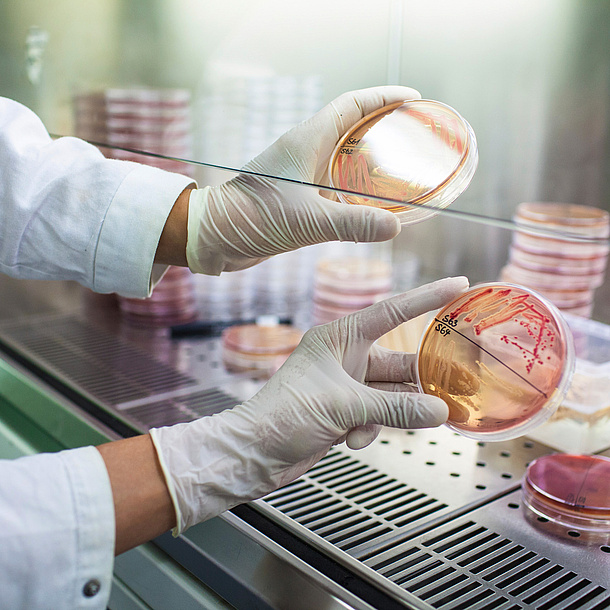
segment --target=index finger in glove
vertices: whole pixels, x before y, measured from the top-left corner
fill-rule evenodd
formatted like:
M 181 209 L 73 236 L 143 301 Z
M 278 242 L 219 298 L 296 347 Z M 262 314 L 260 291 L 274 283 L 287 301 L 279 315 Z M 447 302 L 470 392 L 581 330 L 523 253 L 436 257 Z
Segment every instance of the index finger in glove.
M 365 379 L 370 385 L 375 382 L 408 383 L 416 383 L 416 366 L 417 356 L 411 353 L 394 351 L 374 344 L 369 351 L 369 361 Z
M 361 338 L 373 342 L 402 323 L 429 311 L 438 309 L 456 298 L 468 288 L 469 283 L 467 277 L 455 277 L 442 279 L 422 286 L 410 291 L 379 302 L 365 309 L 343 318 L 346 328 L 359 328 Z
M 436 427 L 444 423 L 447 419 L 449 412 L 447 404 L 440 398 L 430 395 L 407 391 L 401 392 L 380 390 L 372 388 L 366 388 L 369 393 L 367 400 L 366 425 L 375 424 L 404 429 L 410 429 Z

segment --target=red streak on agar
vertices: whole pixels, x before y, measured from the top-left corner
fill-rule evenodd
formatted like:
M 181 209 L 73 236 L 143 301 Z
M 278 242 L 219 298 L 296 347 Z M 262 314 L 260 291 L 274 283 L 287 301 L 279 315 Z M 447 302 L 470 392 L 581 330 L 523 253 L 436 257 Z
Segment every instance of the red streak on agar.
M 464 149 L 464 143 L 461 137 L 461 127 L 459 123 L 455 118 L 451 118 L 439 113 L 438 114 L 426 113 L 413 109 L 409 109 L 408 114 L 412 116 L 425 125 L 435 134 L 451 149 L 455 149 L 461 155 Z
M 459 307 L 451 312 L 449 315 L 451 319 L 455 319 L 461 314 L 465 312 L 470 310 L 472 305 L 478 301 L 482 299 L 486 298 L 485 301 L 493 292 L 493 288 L 489 288 L 473 296 L 468 299 Z M 470 315 L 474 314 L 474 317 L 467 316 L 465 319 L 466 322 L 471 322 L 475 318 L 479 311 L 475 311 Z
M 339 154 L 337 161 L 337 165 L 339 176 L 339 184 L 341 189 L 348 190 L 355 187 L 360 192 L 375 195 L 375 190 L 371 180 L 369 170 L 364 155 L 358 154 L 356 160 L 356 167 L 354 164 L 354 159 L 352 154 Z
M 472 326 L 476 335 L 481 335 L 482 332 L 512 319 L 521 325 L 534 342 L 534 349 L 529 349 L 520 344 L 516 336 L 513 341 L 504 335 L 499 339 L 505 343 L 513 346 L 520 350 L 527 362 L 526 371 L 529 375 L 535 363 L 542 364 L 541 353 L 548 347 L 553 345 L 555 337 L 553 330 L 549 326 L 551 320 L 528 301 L 529 295 L 523 294 L 516 297 L 510 297 L 511 288 L 496 290 L 490 287 L 471 297 L 448 315 L 453 319 L 466 312 L 464 322 L 469 323 L 473 322 L 482 311 L 498 310 Z

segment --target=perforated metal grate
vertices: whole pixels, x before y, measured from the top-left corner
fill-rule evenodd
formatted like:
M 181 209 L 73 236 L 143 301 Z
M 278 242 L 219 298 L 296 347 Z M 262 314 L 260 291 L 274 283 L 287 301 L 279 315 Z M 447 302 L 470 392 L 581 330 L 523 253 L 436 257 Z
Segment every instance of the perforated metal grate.
M 203 416 L 213 414 L 234 406 L 238 403 L 236 398 L 217 389 L 196 391 L 185 395 L 168 398 L 161 400 L 148 402 L 135 407 L 122 409 L 122 411 L 143 429 L 149 429 L 153 427 L 172 425 L 176 423 L 188 422 Z
M 412 526 L 446 509 L 447 505 L 426 494 L 379 471 L 339 451 L 332 451 L 300 480 L 266 497 L 266 502 L 344 551 L 349 551 L 363 544 L 406 526 Z
M 28 354 L 37 362 L 75 385 L 103 403 L 110 405 L 153 396 L 161 392 L 196 385 L 195 380 L 172 369 L 118 337 L 105 333 L 75 317 L 66 316 L 2 325 L 2 335 Z
M 610 607 L 610 592 L 606 586 L 610 577 L 610 548 L 603 546 L 577 546 L 546 538 L 538 531 L 528 529 L 521 512 L 519 491 L 420 537 L 396 545 L 387 545 L 360 558 L 363 563 L 402 589 L 417 596 L 431 607 L 452 610 L 471 608 L 524 608 L 574 610 L 600 610 Z M 488 527 L 488 521 L 499 527 Z M 502 528 L 502 523 L 513 526 Z

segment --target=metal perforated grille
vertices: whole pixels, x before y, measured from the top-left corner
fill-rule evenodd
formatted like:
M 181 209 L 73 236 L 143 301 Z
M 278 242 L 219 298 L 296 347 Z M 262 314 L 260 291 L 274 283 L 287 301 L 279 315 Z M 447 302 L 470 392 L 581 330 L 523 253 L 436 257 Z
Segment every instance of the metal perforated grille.
M 363 563 L 406 591 L 414 594 L 433 608 L 456 610 L 475 608 L 487 609 L 496 608 L 509 609 L 524 608 L 574 610 L 580 609 L 599 610 L 610 607 L 610 592 L 602 585 L 503 535 L 469 519 L 464 519 L 447 527 L 439 533 L 431 533 L 416 542 L 412 541 L 390 548 L 380 549 L 362 558 Z M 593 561 L 595 552 L 600 553 L 600 549 L 590 548 Z
M 236 398 L 217 389 L 199 391 L 151 402 L 122 410 L 123 413 L 127 415 L 144 429 L 160 426 L 164 426 L 191 421 L 200 417 L 213 414 L 234 406 L 238 402 Z
M 195 385 L 195 380 L 174 370 L 117 337 L 102 332 L 75 317 L 63 317 L 29 323 L 3 326 L 2 334 L 34 357 L 35 361 L 54 371 L 98 400 L 108 405 L 113 405 L 150 396 L 163 392 Z
M 446 504 L 355 459 L 338 451 L 332 451 L 303 477 L 294 483 L 266 497 L 264 501 L 344 551 L 353 552 L 357 547 L 395 530 L 412 526 L 446 509 Z

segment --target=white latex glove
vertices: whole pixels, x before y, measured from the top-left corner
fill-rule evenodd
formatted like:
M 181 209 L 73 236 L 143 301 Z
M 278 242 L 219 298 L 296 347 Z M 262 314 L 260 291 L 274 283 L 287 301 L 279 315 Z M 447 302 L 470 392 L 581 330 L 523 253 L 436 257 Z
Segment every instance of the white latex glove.
M 432 283 L 381 302 L 361 311 L 308 331 L 297 348 L 280 369 L 253 398 L 229 410 L 188 423 L 150 431 L 175 507 L 177 518 L 176 533 L 241 503 L 261 497 L 299 477 L 327 453 L 331 446 L 343 441 L 354 427 L 382 425 L 401 428 L 422 428 L 441 425 L 448 417 L 448 406 L 439 398 L 406 390 L 404 383 L 415 382 L 415 355 L 371 347 L 378 338 L 405 321 L 443 306 L 463 292 L 468 286 L 467 278 L 451 278 Z M 370 386 L 382 384 L 386 389 Z
M 356 206 L 335 202 L 321 196 L 316 188 L 272 179 L 280 177 L 308 184 L 327 185 L 326 174 L 331 155 L 339 139 L 359 120 L 376 109 L 397 101 L 421 98 L 417 91 L 403 86 L 383 86 L 346 93 L 325 107 L 310 119 L 296 126 L 243 168 L 260 176 L 245 173 L 219 186 L 194 190 L 190 195 L 186 254 L 189 267 L 193 272 L 211 275 L 247 268 L 271 256 L 309 245 L 332 241 L 375 242 L 389 240 L 400 232 L 400 223 L 391 212 L 368 206 Z

